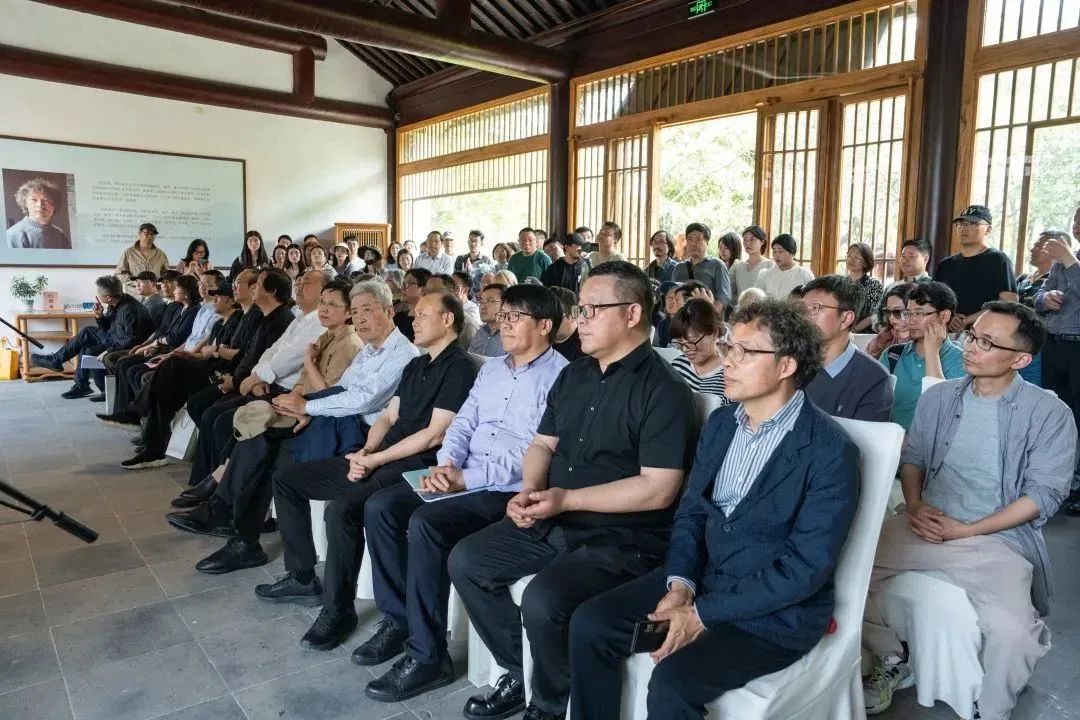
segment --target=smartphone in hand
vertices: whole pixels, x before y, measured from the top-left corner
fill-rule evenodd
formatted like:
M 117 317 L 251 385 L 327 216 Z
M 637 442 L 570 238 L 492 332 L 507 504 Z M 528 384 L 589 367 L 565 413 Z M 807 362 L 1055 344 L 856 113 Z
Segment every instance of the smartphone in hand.
M 632 640 L 631 650 L 632 654 L 655 652 L 663 645 L 670 625 L 669 621 L 656 621 L 644 620 L 636 623 Z

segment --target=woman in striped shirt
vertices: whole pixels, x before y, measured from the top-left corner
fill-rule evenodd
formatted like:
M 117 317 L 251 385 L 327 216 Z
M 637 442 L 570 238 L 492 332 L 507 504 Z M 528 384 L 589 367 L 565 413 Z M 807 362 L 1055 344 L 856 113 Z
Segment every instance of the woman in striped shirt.
M 672 340 L 671 345 L 684 353 L 672 360 L 672 366 L 692 391 L 719 396 L 725 405 L 729 402 L 725 394 L 725 383 L 723 365 L 718 352 L 718 342 L 724 331 L 723 321 L 711 302 L 699 298 L 691 298 L 672 318 L 670 326 Z

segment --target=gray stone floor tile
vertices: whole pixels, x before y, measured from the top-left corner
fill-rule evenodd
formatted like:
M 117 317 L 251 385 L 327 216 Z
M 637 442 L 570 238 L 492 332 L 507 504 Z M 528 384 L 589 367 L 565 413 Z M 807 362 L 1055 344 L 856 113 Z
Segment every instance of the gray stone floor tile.
M 174 605 L 196 638 L 210 637 L 228 628 L 255 623 L 267 623 L 275 619 L 296 613 L 297 609 L 286 604 L 273 604 L 260 600 L 254 595 L 253 586 L 240 586 L 223 587 L 174 599 Z
M 61 675 L 54 648 L 47 630 L 37 630 L 32 632 L 0 640 L 0 694 L 48 681 Z
M 169 714 L 155 718 L 155 720 L 248 720 L 234 698 L 230 694 L 222 697 L 185 708 Z
M 24 528 L 20 525 L 0 527 L 0 562 L 14 560 L 29 557 L 30 553 Z
M 255 585 L 272 581 L 271 576 L 262 568 L 251 568 L 220 575 L 211 575 L 195 571 L 195 557 L 152 564 L 150 569 L 169 598 L 176 598 L 217 588 L 236 586 L 253 590 Z
M 67 676 L 69 693 L 76 720 L 145 720 L 172 712 L 224 695 L 227 689 L 199 647 L 193 642 L 110 664 L 96 667 L 86 672 Z
M 127 539 L 110 543 L 96 544 L 76 549 L 42 555 L 35 558 L 39 584 L 43 588 L 128 570 L 143 566 L 144 562 L 131 540 Z
M 132 539 L 147 563 L 151 564 L 181 559 L 200 559 L 224 547 L 227 541 L 223 538 L 198 535 L 183 532 L 169 527 L 163 532 Z
M 0 694 L 0 720 L 71 720 L 71 710 L 65 684 L 61 677 L 50 681 L 5 694 Z
M 35 523 L 27 528 L 27 535 L 32 555 L 36 556 L 77 549 L 124 540 L 127 534 L 112 510 L 102 500 L 94 502 L 90 509 L 84 512 L 77 508 L 69 510 L 65 505 L 57 504 L 53 508 L 58 508 L 92 530 L 98 533 L 98 538 L 93 545 L 88 545 L 82 540 L 56 527 L 51 523 Z
M 42 593 L 46 611 L 51 625 L 64 624 L 106 613 L 119 611 L 163 601 L 165 596 L 149 568 L 143 566 L 132 569 L 45 588 Z
M 29 558 L 0 562 L 0 596 L 7 596 L 37 589 L 37 582 L 33 564 Z
M 133 537 L 147 536 L 173 530 L 164 519 L 164 514 L 169 511 L 159 508 L 130 512 L 125 508 L 116 508 L 116 513 L 127 534 Z M 169 510 L 175 509 L 170 507 Z
M 169 601 L 102 615 L 52 628 L 53 637 L 65 676 L 85 671 L 97 666 L 128 659 L 132 657 L 190 642 L 194 638 Z
M 0 639 L 27 633 L 39 629 L 45 629 L 48 625 L 40 592 L 35 590 L 0 598 Z
M 300 639 L 312 624 L 307 614 L 293 614 L 270 622 L 239 626 L 200 640 L 201 646 L 230 689 L 234 691 L 345 657 L 346 653 L 342 647 L 326 652 L 301 648 Z
M 383 720 L 408 711 L 403 705 L 382 703 L 370 700 L 364 695 L 362 683 L 357 680 L 364 672 L 345 657 L 333 662 L 251 687 L 234 694 L 250 720 L 339 720 L 343 718 L 362 718 L 366 720 Z

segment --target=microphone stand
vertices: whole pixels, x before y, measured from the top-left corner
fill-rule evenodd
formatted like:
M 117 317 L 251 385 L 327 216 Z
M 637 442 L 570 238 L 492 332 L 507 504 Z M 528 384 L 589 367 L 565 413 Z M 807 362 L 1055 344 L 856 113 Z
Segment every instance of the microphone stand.
M 9 328 L 26 341 L 39 349 L 43 349 L 44 347 L 40 342 L 27 334 L 21 331 L 16 327 L 12 325 L 1 317 L 0 318 L 0 323 Z
M 34 521 L 50 520 L 59 528 L 87 543 L 94 543 L 97 539 L 99 534 L 76 520 L 37 501 L 8 484 L 0 480 L 0 493 L 7 495 L 27 507 L 16 505 L 0 499 L 0 505 L 28 515 Z

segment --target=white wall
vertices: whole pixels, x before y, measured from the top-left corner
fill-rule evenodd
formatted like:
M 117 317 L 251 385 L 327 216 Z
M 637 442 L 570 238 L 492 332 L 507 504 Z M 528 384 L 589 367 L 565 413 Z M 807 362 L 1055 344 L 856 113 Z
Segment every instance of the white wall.
M 246 198 L 248 227 L 259 229 L 270 242 L 283 232 L 297 237 L 313 231 L 327 241 L 335 221 L 386 222 L 386 134 L 381 130 L 199 105 L 0 75 L 0 133 L 35 138 L 246 159 Z M 86 15 L 23 0 L 0 0 L 0 43 L 193 76 L 283 90 L 291 88 L 291 65 L 287 56 Z M 382 105 L 390 85 L 331 40 L 326 61 L 316 62 L 316 91 L 319 96 Z M 60 291 L 62 302 L 82 302 L 93 297 L 93 278 L 107 271 L 91 268 L 0 267 L 0 315 L 8 320 L 20 305 L 8 293 L 12 276 L 46 274 L 50 290 Z M 236 238 L 235 247 L 211 247 L 212 261 L 227 266 L 238 252 L 243 238 Z M 102 258 L 101 264 L 114 264 L 117 258 Z

